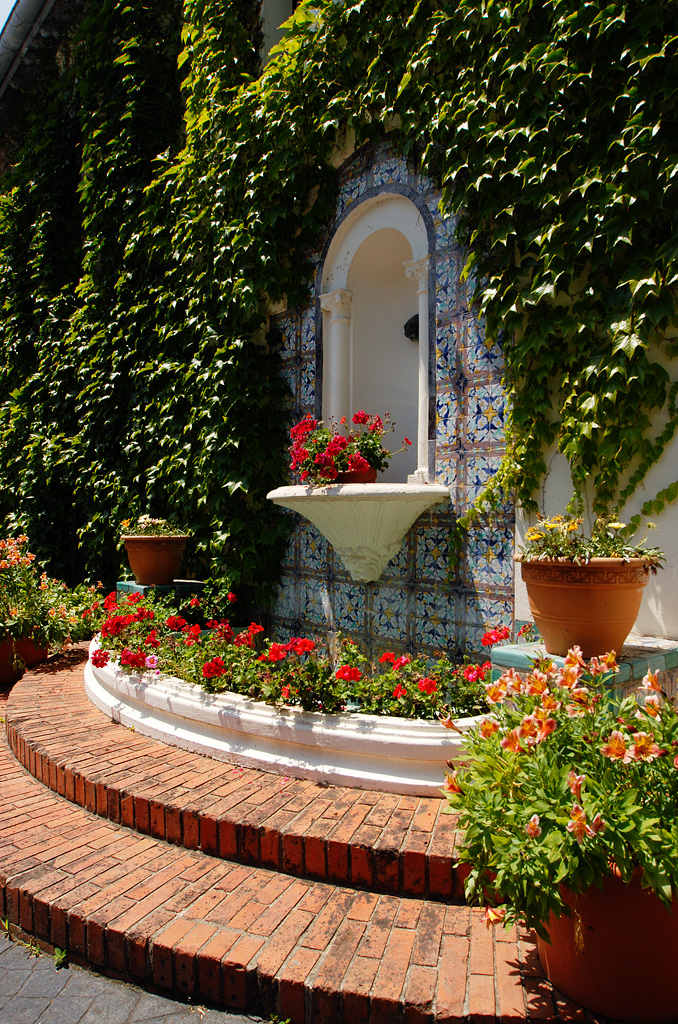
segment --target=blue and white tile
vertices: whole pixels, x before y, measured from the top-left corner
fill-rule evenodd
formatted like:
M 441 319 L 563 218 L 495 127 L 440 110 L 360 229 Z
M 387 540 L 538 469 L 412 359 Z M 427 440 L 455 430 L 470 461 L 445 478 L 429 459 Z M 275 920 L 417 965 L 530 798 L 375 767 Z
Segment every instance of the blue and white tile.
M 407 164 L 405 159 L 390 152 L 381 156 L 373 166 L 372 172 L 374 185 L 378 187 L 392 183 L 408 184 L 409 178 L 409 174 Z
M 297 566 L 298 550 L 298 527 L 291 535 L 281 562 L 283 569 L 290 571 L 295 570 Z
M 468 585 L 474 587 L 490 586 L 511 587 L 513 583 L 513 526 L 494 521 L 488 524 L 475 523 L 468 532 L 462 569 L 463 577 Z
M 300 581 L 300 618 L 306 622 L 315 623 L 320 630 L 334 629 L 334 619 L 327 581 L 315 577 L 301 576 Z
M 316 325 L 315 308 L 311 307 L 303 311 L 300 318 L 300 338 L 301 354 L 304 359 L 315 356 L 316 342 Z
M 284 407 L 288 410 L 294 410 L 298 408 L 299 404 L 299 393 L 300 389 L 299 382 L 299 368 L 296 361 L 290 361 L 282 365 L 280 372 L 283 379 L 287 384 L 289 389 L 289 394 L 286 398 Z
M 331 597 L 335 627 L 347 636 L 364 635 L 366 627 L 366 585 L 353 581 L 337 581 L 333 584 Z
M 308 358 L 302 362 L 300 370 L 299 399 L 300 407 L 305 410 L 313 410 L 315 406 L 315 395 L 316 367 L 314 358 Z
M 436 442 L 440 445 L 453 445 L 460 438 L 461 426 L 459 415 L 459 403 L 456 389 L 449 387 L 443 387 L 438 390 L 436 397 Z
M 410 575 L 411 569 L 411 559 L 412 529 L 405 536 L 396 555 L 388 562 L 382 573 L 382 578 L 393 579 L 397 579 L 405 583 Z
M 486 339 L 483 319 L 471 317 L 466 325 L 464 345 L 466 366 L 468 373 L 499 373 L 503 371 L 504 365 L 504 357 L 502 348 L 499 342 Z
M 369 173 L 365 171 L 345 178 L 340 184 L 336 210 L 338 218 L 342 216 L 359 198 L 369 187 Z
M 274 325 L 282 334 L 282 343 L 280 351 L 281 358 L 283 361 L 291 359 L 297 355 L 298 333 L 298 322 L 297 317 L 293 312 L 275 319 Z
M 299 580 L 295 575 L 284 573 L 281 580 L 277 595 L 275 610 L 276 617 L 289 620 L 295 620 L 299 618 Z
M 449 530 L 439 527 L 429 527 L 417 531 L 415 568 L 416 580 L 428 583 L 433 583 L 445 580 L 449 570 Z
M 439 318 L 454 315 L 460 308 L 459 294 L 461 266 L 458 250 L 452 249 L 447 252 L 439 255 L 436 261 L 436 313 Z
M 502 385 L 498 382 L 495 382 L 467 388 L 467 411 L 465 439 L 468 444 L 502 443 L 504 439 L 506 407 L 506 400 Z
M 328 542 L 315 526 L 306 520 L 302 520 L 299 529 L 299 566 L 304 571 L 310 571 L 318 573 L 326 573 L 328 561 Z
M 436 340 L 436 372 L 438 385 L 446 385 L 450 383 L 458 373 L 459 367 L 459 326 L 455 319 L 451 321 L 438 326 Z
M 413 621 L 413 645 L 425 645 L 431 648 L 443 651 L 455 646 L 457 628 L 456 624 L 457 614 L 457 601 L 455 593 L 445 593 L 439 590 L 433 591 L 418 591 L 415 596 L 415 615 Z
M 504 593 L 491 590 L 479 591 L 465 594 L 462 599 L 462 618 L 464 625 L 478 629 L 483 633 L 501 626 L 511 626 L 513 619 L 513 600 Z
M 457 218 L 453 215 L 443 215 L 438 205 L 434 218 L 434 222 L 436 245 L 439 250 L 443 250 L 455 244 L 455 236 L 457 225 Z
M 460 490 L 459 496 L 463 507 L 467 508 L 488 485 L 492 477 L 500 468 L 503 455 L 499 452 L 494 453 L 469 453 L 462 456 L 459 466 Z
M 399 586 L 390 586 L 386 584 L 376 584 L 372 590 L 371 601 L 371 608 L 368 614 L 370 633 L 374 636 L 406 642 L 408 636 L 408 593 L 405 587 Z

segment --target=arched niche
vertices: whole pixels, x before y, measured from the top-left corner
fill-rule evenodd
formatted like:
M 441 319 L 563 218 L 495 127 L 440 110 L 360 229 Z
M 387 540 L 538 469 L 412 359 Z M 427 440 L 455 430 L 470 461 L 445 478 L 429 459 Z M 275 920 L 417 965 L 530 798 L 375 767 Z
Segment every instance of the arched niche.
M 413 442 L 411 449 L 394 458 L 383 480 L 397 482 L 427 482 L 429 478 L 429 356 L 430 345 L 429 288 L 429 235 L 422 213 L 408 197 L 385 191 L 358 204 L 340 224 L 328 248 L 322 269 L 320 302 L 323 319 L 322 417 L 339 421 L 343 415 L 349 419 L 360 408 L 372 413 L 390 412 L 397 425 L 388 445 L 397 449 L 405 435 Z M 418 330 L 405 335 L 405 324 L 418 316 Z

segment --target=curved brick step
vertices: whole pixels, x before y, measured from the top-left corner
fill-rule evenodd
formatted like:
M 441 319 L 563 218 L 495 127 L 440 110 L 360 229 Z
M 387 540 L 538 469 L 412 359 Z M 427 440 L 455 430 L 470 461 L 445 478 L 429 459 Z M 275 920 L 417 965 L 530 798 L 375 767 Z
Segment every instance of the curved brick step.
M 113 723 L 89 702 L 83 690 L 83 671 L 88 649 L 83 644 L 33 669 L 13 688 L 6 708 L 8 740 L 17 758 L 35 777 L 57 793 L 99 815 L 153 837 L 249 865 L 258 865 L 306 878 L 360 887 L 381 892 L 463 903 L 463 884 L 455 868 L 455 817 L 444 813 L 445 801 L 321 785 L 230 764 L 162 744 Z
M 563 1000 L 542 977 L 531 936 L 485 929 L 480 910 L 411 898 L 401 898 L 306 880 L 189 851 L 102 819 L 48 790 L 19 766 L 3 739 L 0 743 L 0 915 L 46 944 L 67 949 L 71 960 L 163 992 L 238 1011 L 279 1016 L 297 1024 L 468 1024 L 472 1021 L 585 1020 L 582 1011 Z

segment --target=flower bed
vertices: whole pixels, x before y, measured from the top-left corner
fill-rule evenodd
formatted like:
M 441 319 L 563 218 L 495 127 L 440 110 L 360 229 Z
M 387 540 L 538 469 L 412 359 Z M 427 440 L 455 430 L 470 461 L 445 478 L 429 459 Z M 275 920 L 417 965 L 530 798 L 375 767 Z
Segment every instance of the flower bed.
M 242 764 L 327 781 L 396 792 L 438 795 L 448 759 L 463 756 L 463 734 L 476 713 L 486 709 L 484 682 L 490 665 L 454 665 L 443 655 L 432 665 L 421 659 L 386 651 L 376 665 L 370 665 L 354 643 L 341 641 L 334 652 L 320 652 L 312 639 L 295 637 L 285 643 L 262 641 L 263 628 L 255 624 L 236 634 L 226 620 L 210 621 L 207 633 L 158 599 L 132 594 L 124 597 L 108 596 L 101 610 L 101 635 L 92 646 L 85 687 L 92 701 L 115 720 L 168 742 Z M 193 598 L 193 611 L 199 611 L 199 599 Z

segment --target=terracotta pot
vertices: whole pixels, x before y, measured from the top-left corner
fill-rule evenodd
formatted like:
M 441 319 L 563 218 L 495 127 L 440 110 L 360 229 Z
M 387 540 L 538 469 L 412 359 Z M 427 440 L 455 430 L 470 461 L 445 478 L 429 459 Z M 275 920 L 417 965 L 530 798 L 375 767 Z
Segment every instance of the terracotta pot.
M 181 563 L 186 542 L 186 536 L 122 536 L 129 562 L 137 583 L 141 585 L 167 585 L 172 583 L 176 577 Z
M 642 1024 L 675 1024 L 678 1018 L 678 903 L 674 897 L 672 912 L 650 891 L 641 887 L 641 874 L 637 872 L 627 886 L 619 877 L 606 877 L 602 891 L 593 885 L 584 895 L 565 894 L 566 901 L 573 909 L 574 917 L 551 918 L 547 927 L 552 944 L 538 938 L 539 957 L 549 979 L 556 988 L 581 1005 L 614 1020 Z
M 377 476 L 377 470 L 371 466 L 368 470 L 362 471 L 346 471 L 338 474 L 335 483 L 372 483 L 376 482 Z
M 547 653 L 564 656 L 573 645 L 579 644 L 585 658 L 611 651 L 619 652 L 638 615 L 643 590 L 649 580 L 649 570 L 642 559 L 594 558 L 587 564 L 577 565 L 565 560 L 521 562 L 521 576 L 526 585 L 530 607 L 536 625 L 542 635 Z
M 0 684 L 14 683 L 24 674 L 24 670 L 46 659 L 48 655 L 48 646 L 40 646 L 31 639 L 22 638 L 15 641 L 7 638 L 0 643 Z M 14 669 L 15 653 L 24 664 L 25 668 Z

